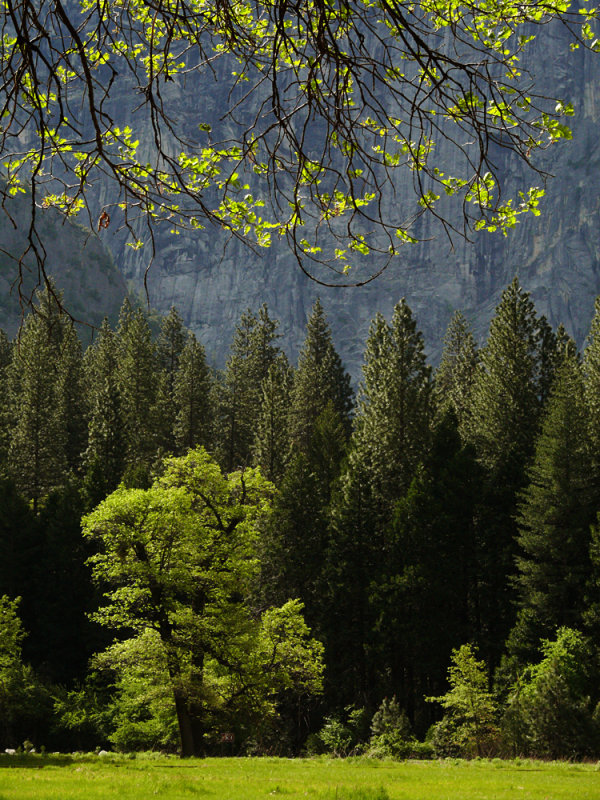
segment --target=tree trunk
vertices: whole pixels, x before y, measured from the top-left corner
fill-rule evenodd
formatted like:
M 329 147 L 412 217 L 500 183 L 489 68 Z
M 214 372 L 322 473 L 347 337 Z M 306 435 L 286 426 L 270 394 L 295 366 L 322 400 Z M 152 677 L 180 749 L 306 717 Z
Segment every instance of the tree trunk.
M 178 722 L 181 746 L 181 750 L 180 754 L 182 758 L 192 757 L 198 755 L 196 748 L 194 724 L 185 698 L 177 691 L 174 694 L 176 713 Z

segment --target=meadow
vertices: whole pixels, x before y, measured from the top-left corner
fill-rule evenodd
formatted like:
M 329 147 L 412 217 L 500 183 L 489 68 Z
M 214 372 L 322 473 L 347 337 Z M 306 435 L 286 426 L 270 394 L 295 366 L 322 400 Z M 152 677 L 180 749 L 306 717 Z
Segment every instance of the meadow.
M 316 759 L 228 758 L 183 761 L 166 757 L 153 758 L 117 756 L 2 756 L 0 760 L 0 800 L 147 800 L 154 797 L 169 800 L 198 797 L 207 800 L 266 800 L 279 797 L 283 800 L 455 800 L 600 800 L 600 770 L 598 765 L 562 762 L 461 760 L 418 762 L 398 762 L 369 759 Z

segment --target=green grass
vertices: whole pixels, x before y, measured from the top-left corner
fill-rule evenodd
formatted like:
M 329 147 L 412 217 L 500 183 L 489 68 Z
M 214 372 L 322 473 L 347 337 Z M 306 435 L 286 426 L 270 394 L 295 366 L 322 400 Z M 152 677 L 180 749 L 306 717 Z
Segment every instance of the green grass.
M 600 800 L 600 772 L 596 764 L 545 763 L 529 761 L 475 761 L 397 762 L 360 759 L 337 760 L 333 759 L 216 759 L 181 761 L 169 758 L 84 757 L 0 756 L 0 800 L 150 800 L 156 797 L 165 800 L 201 799 L 210 800 Z

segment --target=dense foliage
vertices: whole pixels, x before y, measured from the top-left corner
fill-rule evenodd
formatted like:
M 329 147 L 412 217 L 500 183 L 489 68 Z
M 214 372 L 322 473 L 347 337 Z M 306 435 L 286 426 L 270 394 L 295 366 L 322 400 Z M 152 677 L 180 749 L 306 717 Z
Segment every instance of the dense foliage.
M 562 328 L 553 333 L 516 279 L 504 292 L 481 351 L 460 314 L 451 323 L 440 367 L 432 373 L 417 322 L 403 299 L 389 322 L 379 315 L 372 322 L 356 404 L 320 303 L 313 308 L 296 368 L 277 346 L 277 325 L 266 308 L 245 312 L 234 335 L 230 358 L 222 373 L 208 367 L 203 349 L 174 310 L 157 325 L 126 301 L 115 331 L 106 322 L 85 352 L 53 293 L 44 293 L 13 344 L 0 336 L 0 383 L 4 396 L 0 417 L 0 608 L 1 748 L 28 741 L 51 748 L 177 749 L 184 755 L 209 752 L 359 752 L 392 757 L 506 753 L 574 757 L 600 754 L 598 611 L 600 607 L 600 489 L 596 459 L 598 388 L 596 360 L 600 304 L 583 360 Z

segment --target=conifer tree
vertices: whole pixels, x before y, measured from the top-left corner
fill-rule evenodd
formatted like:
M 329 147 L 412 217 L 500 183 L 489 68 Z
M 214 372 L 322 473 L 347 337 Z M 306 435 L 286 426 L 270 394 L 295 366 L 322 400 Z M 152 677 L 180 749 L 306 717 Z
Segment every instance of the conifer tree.
M 407 302 L 403 299 L 396 305 L 390 327 L 379 314 L 372 326 L 365 354 L 363 375 L 354 434 L 352 438 L 351 465 L 360 463 L 360 469 L 368 475 L 369 491 L 383 520 L 388 523 L 394 503 L 407 491 L 417 466 L 426 457 L 432 414 L 432 391 L 430 371 L 425 355 L 423 338 Z
M 480 364 L 474 384 L 467 437 L 475 446 L 478 459 L 486 471 L 486 480 L 478 513 L 477 557 L 479 572 L 480 643 L 482 652 L 490 665 L 498 663 L 505 639 L 514 620 L 509 578 L 514 570 L 516 528 L 515 517 L 519 493 L 526 485 L 526 468 L 532 456 L 548 376 L 549 338 L 546 322 L 538 320 L 532 301 L 515 278 L 503 293 L 490 327 L 489 337 L 480 354 Z
M 13 357 L 13 348 L 4 331 L 0 328 L 0 397 L 4 398 L 0 406 L 0 475 L 5 475 L 7 468 L 6 460 L 7 460 L 9 442 L 11 427 L 11 421 L 10 408 L 8 400 L 8 369 Z
M 120 336 L 124 336 L 134 315 L 134 309 L 128 297 L 126 295 L 120 309 L 117 326 L 117 331 Z
M 490 327 L 488 339 L 480 354 L 480 366 L 473 391 L 470 439 L 476 444 L 479 459 L 489 471 L 498 472 L 508 469 L 516 476 L 516 485 L 522 485 L 524 468 L 532 452 L 541 406 L 538 378 L 540 371 L 540 326 L 533 303 L 515 278 L 503 293 Z
M 333 489 L 339 474 L 346 446 L 345 427 L 331 404 L 321 414 L 316 421 L 308 453 L 297 452 L 293 455 L 273 504 L 273 512 L 265 539 L 263 575 L 263 593 L 269 602 L 284 602 L 288 599 L 298 597 L 305 603 L 305 618 L 319 636 L 326 611 L 324 599 L 328 589 L 326 584 L 329 512 Z
M 434 375 L 434 391 L 437 410 L 441 418 L 449 407 L 454 411 L 461 431 L 468 427 L 471 393 L 478 365 L 478 350 L 469 324 L 461 312 L 456 312 L 449 324 L 444 339 L 444 347 L 440 363 Z
M 349 434 L 351 415 L 353 404 L 353 394 L 350 383 L 350 377 L 344 369 L 342 362 L 333 345 L 330 328 L 321 302 L 317 298 L 307 323 L 306 336 L 299 358 L 292 388 L 289 421 L 290 440 L 293 448 L 302 452 L 307 452 L 315 421 L 329 404 L 339 416 Z
M 416 473 L 407 493 L 396 506 L 378 579 L 371 586 L 370 601 L 377 627 L 376 660 L 382 668 L 376 675 L 381 694 L 396 696 L 419 732 L 426 730 L 433 721 L 429 707 L 424 704 L 424 696 L 435 687 L 435 691 L 444 689 L 446 666 L 452 650 L 474 636 L 475 610 L 473 606 L 475 574 L 474 563 L 474 510 L 479 496 L 481 476 L 472 448 L 461 444 L 456 418 L 451 408 L 434 426 L 430 453 Z
M 157 354 L 160 369 L 165 370 L 169 378 L 169 389 L 172 393 L 180 358 L 186 344 L 187 336 L 183 320 L 175 307 L 171 307 L 168 315 L 162 319 L 159 334 L 157 340 Z
M 47 680 L 64 685 L 74 680 L 82 681 L 86 673 L 89 659 L 94 651 L 104 643 L 105 637 L 89 619 L 88 614 L 92 610 L 96 594 L 92 587 L 90 573 L 86 561 L 92 551 L 81 535 L 81 522 L 85 501 L 78 481 L 67 479 L 64 485 L 49 494 L 39 515 L 39 540 L 36 560 L 29 563 L 29 573 L 20 591 L 29 595 L 23 598 L 23 620 L 27 622 L 29 634 L 24 645 L 24 655 Z
M 559 326 L 555 334 L 545 316 L 541 316 L 538 321 L 538 364 L 535 382 L 537 387 L 540 409 L 544 409 L 552 389 L 557 370 L 561 366 L 565 348 L 569 351 L 570 347 L 568 342 L 569 338 L 563 326 Z
M 585 388 L 589 419 L 589 426 L 592 449 L 596 469 L 600 468 L 600 296 L 595 300 L 594 313 L 587 340 L 587 346 L 584 353 L 583 365 Z
M 584 376 L 585 396 L 588 421 L 588 432 L 591 455 L 591 478 L 597 487 L 600 474 L 600 295 L 595 302 L 594 311 L 583 359 L 582 367 Z M 588 631 L 596 638 L 600 633 L 600 517 L 591 528 L 590 554 L 590 568 L 591 572 L 586 595 L 585 623 Z M 596 510 L 600 507 L 600 499 L 596 498 Z
M 81 344 L 72 319 L 62 310 L 62 294 L 53 283 L 49 282 L 43 291 L 38 293 L 35 312 L 46 331 L 47 339 L 53 350 L 53 358 L 49 369 L 53 371 L 55 382 L 55 398 L 56 412 L 60 418 L 59 424 L 64 438 L 64 451 L 67 469 L 76 474 L 80 470 L 82 453 L 86 445 L 87 426 L 85 416 L 85 403 L 83 397 L 82 372 L 82 353 Z
M 573 353 L 564 358 L 562 366 L 558 369 L 536 444 L 533 462 L 528 470 L 528 484 L 521 496 L 517 521 L 519 526 L 516 586 L 519 592 L 519 618 L 510 640 L 510 650 L 526 664 L 537 654 L 541 638 L 549 639 L 560 626 L 580 627 L 584 608 L 584 592 L 590 573 L 589 555 L 590 539 L 590 526 L 594 518 L 598 494 L 592 472 L 583 379 L 577 356 Z
M 391 326 L 379 313 L 372 323 L 364 357 L 363 380 L 359 394 L 358 411 L 350 444 L 347 468 L 342 476 L 332 509 L 332 519 L 327 559 L 330 587 L 329 623 L 325 638 L 329 662 L 334 665 L 330 670 L 331 690 L 341 704 L 351 702 L 352 696 L 369 697 L 376 689 L 376 674 L 387 666 L 376 662 L 376 611 L 369 599 L 370 587 L 380 579 L 385 562 L 389 557 L 389 530 L 396 504 L 407 491 L 418 464 L 427 457 L 432 412 L 430 370 L 426 362 L 423 338 L 407 304 L 403 299 L 395 308 Z
M 230 472 L 237 467 L 248 465 L 252 459 L 252 447 L 261 405 L 261 394 L 260 387 L 279 351 L 275 343 L 279 322 L 270 319 L 266 305 L 262 305 L 257 318 L 250 310 L 243 314 L 236 329 L 220 390 L 218 435 L 219 443 L 219 458 L 224 471 Z
M 88 388 L 88 403 L 89 413 L 88 444 L 84 458 L 86 470 L 85 485 L 89 509 L 94 507 L 117 487 L 122 477 L 125 464 L 125 434 L 118 373 L 119 359 L 117 340 L 106 318 L 100 329 L 97 341 L 86 350 L 86 384 Z
M 274 483 L 279 484 L 284 475 L 289 456 L 289 447 L 288 417 L 292 379 L 292 370 L 285 354 L 280 353 L 270 366 L 266 376 L 261 385 L 262 400 L 258 418 L 253 448 L 253 463 L 260 467 L 263 475 Z
M 8 365 L 12 358 L 12 345 L 3 329 L 0 329 L 0 370 L 4 370 Z
M 197 340 L 194 334 L 190 332 L 178 362 L 178 367 L 175 377 L 173 394 L 176 413 L 174 427 L 174 432 L 177 454 L 184 455 L 189 449 L 204 446 L 207 450 L 211 449 L 213 439 L 214 417 L 214 388 L 212 375 L 206 361 L 204 348 Z
M 150 469 L 156 455 L 157 447 L 154 410 L 158 386 L 156 347 L 152 340 L 150 329 L 146 315 L 139 309 L 132 312 L 126 300 L 121 313 L 119 327 L 117 332 L 118 352 L 118 381 L 125 436 L 125 467 L 133 484 L 141 483 L 143 488 L 147 482 Z
M 150 413 L 151 417 L 152 434 L 154 442 L 155 452 L 154 460 L 158 461 L 166 455 L 174 455 L 176 448 L 174 426 L 177 411 L 171 386 L 171 380 L 166 370 L 160 370 L 156 377 L 156 389 L 155 400 Z
M 168 315 L 162 319 L 161 325 L 156 344 L 159 373 L 155 405 L 152 412 L 154 421 L 157 449 L 163 453 L 174 453 L 176 446 L 175 441 L 174 424 L 178 411 L 176 407 L 174 394 L 175 380 L 180 358 L 186 343 L 186 332 L 181 318 L 177 310 L 172 306 Z
M 63 328 L 62 338 L 56 353 L 56 409 L 61 419 L 60 424 L 64 431 L 65 439 L 65 455 L 67 469 L 77 476 L 81 471 L 83 454 L 87 444 L 87 421 L 85 411 L 83 372 L 83 359 L 81 343 L 74 326 L 69 321 Z
M 67 437 L 64 417 L 57 388 L 57 369 L 62 331 L 60 317 L 53 312 L 44 314 L 32 313 L 26 319 L 19 335 L 19 346 L 8 369 L 8 393 L 13 427 L 9 445 L 10 472 L 21 492 L 33 502 L 33 508 L 37 510 L 40 499 L 52 489 L 61 485 L 66 475 L 67 465 L 66 449 Z
M 39 520 L 34 514 L 30 504 L 17 489 L 12 479 L 1 477 L 0 482 L 0 596 L 7 595 L 14 597 L 22 596 L 26 620 L 29 625 L 32 616 L 31 609 L 32 596 L 35 592 L 35 579 L 37 575 L 32 574 L 39 564 L 43 565 Z

